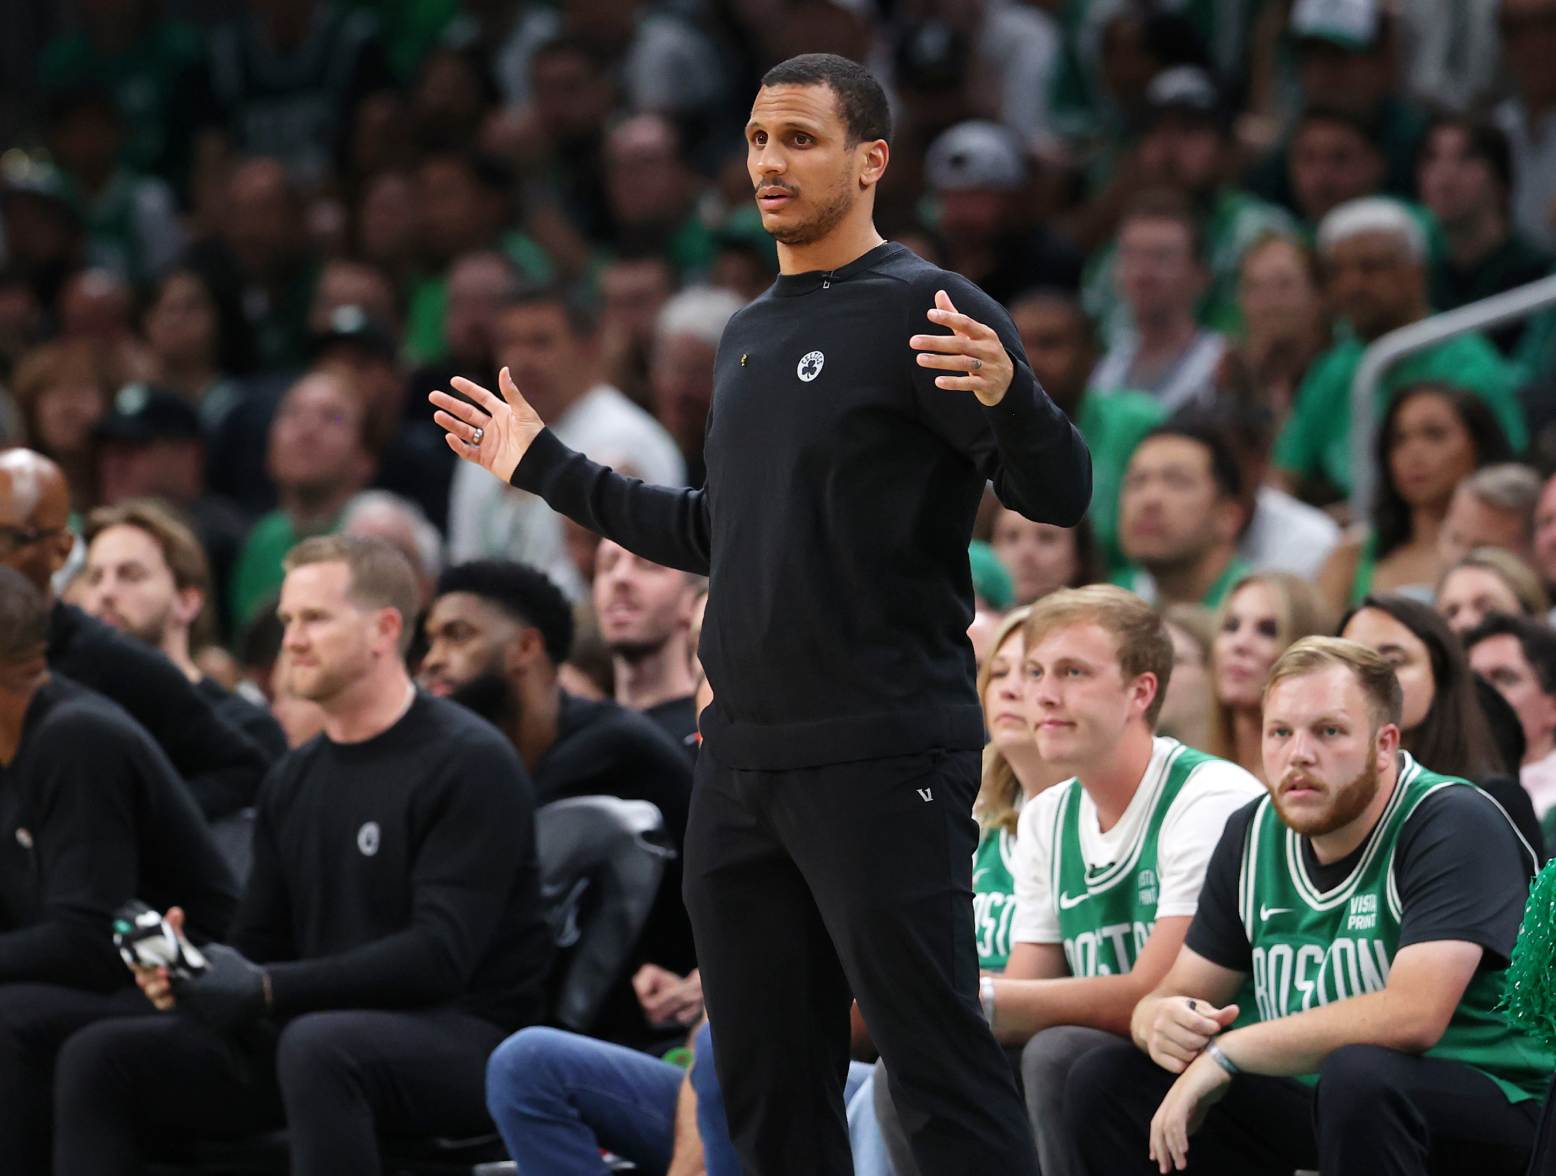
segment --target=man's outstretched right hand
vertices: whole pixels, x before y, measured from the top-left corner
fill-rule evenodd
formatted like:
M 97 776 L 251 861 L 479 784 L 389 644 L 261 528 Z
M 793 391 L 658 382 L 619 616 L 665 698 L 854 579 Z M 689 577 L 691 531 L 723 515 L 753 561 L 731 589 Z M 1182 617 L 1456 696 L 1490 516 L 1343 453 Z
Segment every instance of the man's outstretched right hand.
M 447 443 L 460 458 L 483 466 L 507 483 L 535 437 L 546 427 L 540 417 L 524 398 L 511 378 L 508 368 L 504 367 L 499 373 L 500 398 L 487 389 L 463 377 L 453 377 L 452 386 L 470 400 L 462 400 L 440 390 L 429 393 L 429 400 L 436 408 L 433 421 L 445 430 Z

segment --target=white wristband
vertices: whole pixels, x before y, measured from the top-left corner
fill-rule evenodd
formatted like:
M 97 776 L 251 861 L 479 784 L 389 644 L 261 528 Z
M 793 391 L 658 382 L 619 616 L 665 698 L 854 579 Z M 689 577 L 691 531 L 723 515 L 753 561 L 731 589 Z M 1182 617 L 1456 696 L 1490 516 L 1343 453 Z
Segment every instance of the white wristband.
M 989 976 L 981 976 L 979 987 L 979 999 L 984 1018 L 991 1030 L 994 1026 L 995 1012 L 995 987 L 993 978 Z

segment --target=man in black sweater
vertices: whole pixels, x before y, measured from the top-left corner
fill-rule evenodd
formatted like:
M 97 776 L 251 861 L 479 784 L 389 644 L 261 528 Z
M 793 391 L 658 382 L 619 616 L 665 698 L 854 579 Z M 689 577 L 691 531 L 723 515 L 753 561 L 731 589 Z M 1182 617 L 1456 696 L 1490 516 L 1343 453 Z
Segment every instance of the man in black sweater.
M 700 654 L 713 688 L 688 829 L 685 885 L 733 1139 L 749 1172 L 850 1170 L 842 1097 L 852 993 L 892 1074 L 893 1093 L 924 1171 L 1034 1173 L 1032 1138 L 1004 1058 L 981 1019 L 970 890 L 982 726 L 966 629 L 973 611 L 967 544 L 986 479 L 1006 504 L 1037 520 L 1074 525 L 1090 500 L 1090 460 L 1083 441 L 1034 380 L 1009 317 L 973 285 L 880 238 L 873 225 L 873 193 L 888 160 L 889 112 L 879 84 L 857 64 L 827 54 L 781 62 L 764 77 L 747 126 L 748 167 L 765 227 L 777 238 L 781 273 L 772 289 L 732 319 L 719 349 L 703 491 L 648 486 L 593 464 L 558 441 L 502 371 L 500 397 L 466 379 L 431 397 L 453 450 L 649 560 L 711 576 Z
M 540 570 L 515 562 L 481 560 L 458 565 L 443 572 L 425 624 L 428 646 L 420 671 L 421 684 L 429 693 L 453 697 L 497 725 L 515 745 L 534 784 L 539 805 L 583 795 L 606 795 L 650 801 L 659 808 L 678 858 L 668 868 L 654 909 L 630 962 L 634 965 L 651 963 L 683 975 L 695 966 L 691 930 L 680 897 L 679 854 L 683 846 L 691 791 L 691 768 L 683 751 L 652 721 L 613 702 L 582 699 L 561 690 L 557 669 L 568 657 L 574 634 L 572 610 L 559 588 Z M 663 1040 L 666 1035 L 646 1023 L 630 983 L 630 971 L 619 978 L 590 1033 L 635 1046 Z M 685 1029 L 676 1025 L 668 1035 L 682 1039 Z
M 701 577 L 645 561 L 609 539 L 602 539 L 596 548 L 592 598 L 600 633 L 612 657 L 616 702 L 649 717 L 687 751 L 694 751 L 697 720 L 694 699 L 697 681 L 693 655 L 693 621 L 705 583 Z
M 477 1134 L 491 1129 L 483 1104 L 486 1056 L 510 1031 L 539 1020 L 550 943 L 540 904 L 533 793 L 521 764 L 497 731 L 455 705 L 416 692 L 403 664 L 417 602 L 416 578 L 405 556 L 381 540 L 335 536 L 309 539 L 290 552 L 280 605 L 291 690 L 318 703 L 326 715 L 324 734 L 285 756 L 268 777 L 258 808 L 253 871 L 226 944 L 206 948 L 211 967 L 195 979 L 171 981 L 158 969 L 136 977 L 153 1004 L 178 1013 L 97 1024 L 72 1037 L 61 1056 L 56 1091 L 59 1122 L 54 1165 L 59 1176 L 104 1176 L 141 1171 L 146 1155 L 193 1125 L 208 1135 L 241 1134 L 286 1121 L 297 1176 L 379 1174 L 378 1135 Z
M 249 737 L 223 720 L 211 705 L 166 657 L 120 634 L 71 605 L 55 601 L 50 615 L 48 660 L 52 669 L 116 701 L 157 741 L 185 782 L 207 819 L 213 820 L 250 805 L 271 759 Z M 0 454 L 0 565 L 20 571 L 47 599 L 52 599 L 52 578 L 68 559 L 75 541 L 69 529 L 70 491 L 64 475 L 54 461 L 26 449 L 13 449 Z
M 190 933 L 199 940 L 224 934 L 236 903 L 237 887 L 200 814 L 163 753 L 143 730 L 112 702 L 48 671 L 44 658 L 49 616 L 45 598 L 17 572 L 0 567 L 0 1107 L 0 1149 L 6 1173 L 47 1176 L 51 1078 L 57 1049 L 74 1030 L 101 1018 L 151 1011 L 112 946 L 111 923 L 115 910 L 135 897 L 157 906 L 182 903 L 190 913 Z

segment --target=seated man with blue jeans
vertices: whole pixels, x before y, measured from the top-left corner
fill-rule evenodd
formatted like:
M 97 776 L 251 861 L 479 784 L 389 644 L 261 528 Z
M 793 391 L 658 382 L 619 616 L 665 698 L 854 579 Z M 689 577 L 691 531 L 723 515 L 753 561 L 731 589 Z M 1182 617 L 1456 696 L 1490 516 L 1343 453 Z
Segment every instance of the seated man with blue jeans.
M 730 1141 L 713 1060 L 710 1028 L 705 1019 L 691 1038 L 692 1065 L 689 1071 L 644 1053 L 577 1034 L 537 1026 L 519 1031 L 493 1053 L 487 1072 L 487 1106 L 521 1172 L 579 1174 L 608 1171 L 599 1155 L 602 1148 L 629 1160 L 645 1172 L 679 1176 L 740 1176 L 741 1166 Z M 868 1094 L 855 1098 L 872 1072 L 867 1064 L 852 1062 L 845 1090 L 857 1173 L 887 1172 Z M 640 973 L 635 982 L 647 1014 L 657 1007 Z M 680 1012 L 700 1013 L 700 998 L 695 1005 L 682 1004 Z M 678 987 L 689 993 L 695 973 Z

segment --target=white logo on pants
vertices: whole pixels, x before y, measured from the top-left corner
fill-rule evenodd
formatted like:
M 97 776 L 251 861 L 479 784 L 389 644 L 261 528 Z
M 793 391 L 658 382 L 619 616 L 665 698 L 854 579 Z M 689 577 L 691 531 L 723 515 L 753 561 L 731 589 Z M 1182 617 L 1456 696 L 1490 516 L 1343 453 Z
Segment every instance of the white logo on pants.
M 376 821 L 368 821 L 362 825 L 357 834 L 357 847 L 364 856 L 369 857 L 376 855 L 379 849 L 381 841 L 381 829 Z

